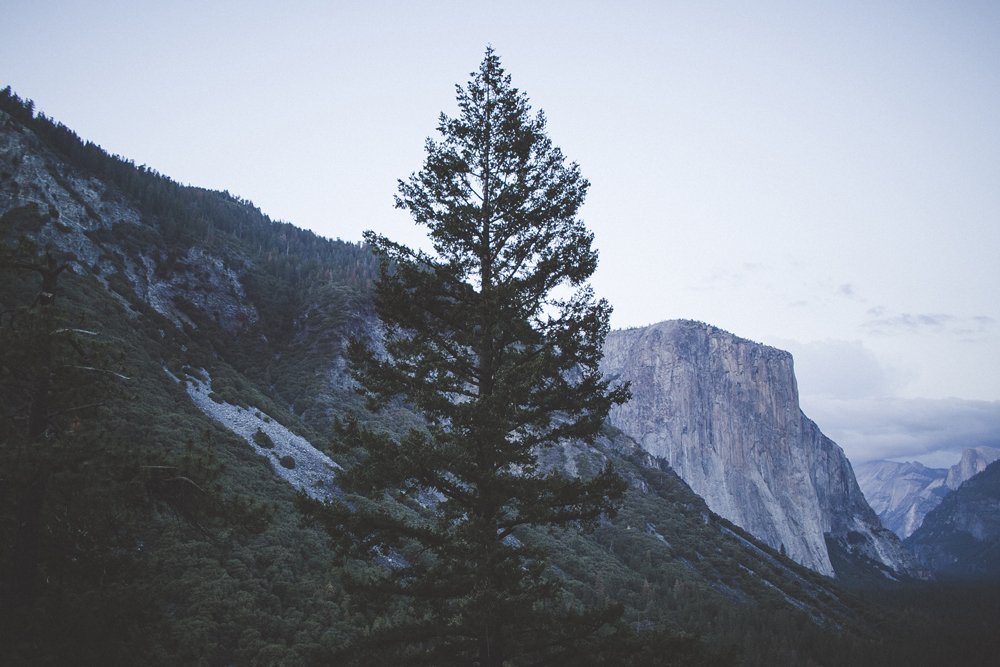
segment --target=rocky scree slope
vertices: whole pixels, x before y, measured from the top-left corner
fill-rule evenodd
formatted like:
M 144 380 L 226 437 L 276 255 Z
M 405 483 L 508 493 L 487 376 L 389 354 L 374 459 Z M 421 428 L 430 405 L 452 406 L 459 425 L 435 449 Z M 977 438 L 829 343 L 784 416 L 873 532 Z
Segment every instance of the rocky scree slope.
M 266 457 L 274 473 L 312 498 L 325 499 L 343 495 L 335 485 L 336 471 L 342 468 L 303 437 L 294 433 L 252 405 L 246 408 L 228 403 L 211 390 L 211 379 L 204 369 L 185 373 L 178 377 L 167 371 L 168 375 L 178 383 L 182 383 L 197 408 L 232 432 L 241 437 L 260 455 Z
M 602 372 L 616 379 L 631 382 L 633 400 L 612 410 L 608 422 L 636 440 L 647 452 L 663 458 L 707 503 L 712 510 L 777 549 L 784 548 L 791 558 L 826 576 L 846 575 L 853 564 L 880 570 L 887 577 L 928 577 L 894 533 L 884 528 L 862 493 L 843 451 L 800 411 L 791 354 L 749 341 L 703 323 L 679 320 L 663 322 L 649 327 L 611 332 L 606 341 Z

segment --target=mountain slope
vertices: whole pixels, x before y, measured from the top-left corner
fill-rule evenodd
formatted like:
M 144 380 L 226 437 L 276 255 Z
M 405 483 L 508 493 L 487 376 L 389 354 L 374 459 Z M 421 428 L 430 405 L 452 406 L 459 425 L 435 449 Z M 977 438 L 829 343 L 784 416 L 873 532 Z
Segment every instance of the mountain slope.
M 938 573 L 966 577 L 1000 579 L 1000 461 L 991 464 L 950 493 L 925 518 L 922 525 L 906 540 L 906 544 L 926 567 Z
M 845 455 L 800 411 L 791 354 L 745 340 L 705 324 L 688 321 L 669 321 L 643 328 L 612 332 L 606 342 L 602 372 L 632 384 L 633 400 L 612 410 L 608 422 L 637 440 L 644 449 L 669 461 L 672 468 L 718 513 L 775 548 L 783 547 L 794 560 L 831 577 L 837 572 L 830 549 L 846 573 L 849 563 L 860 560 L 893 576 L 927 576 L 894 534 L 883 528 L 861 493 Z

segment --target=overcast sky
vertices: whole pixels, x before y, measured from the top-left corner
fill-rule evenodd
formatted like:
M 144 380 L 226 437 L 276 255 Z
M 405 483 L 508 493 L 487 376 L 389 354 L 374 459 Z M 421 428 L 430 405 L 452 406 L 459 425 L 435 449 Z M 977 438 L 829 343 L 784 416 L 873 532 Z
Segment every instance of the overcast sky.
M 465 83 L 491 43 L 515 82 L 548 117 L 550 136 L 593 184 L 582 215 L 595 234 L 602 261 L 593 286 L 615 306 L 614 327 L 639 326 L 671 318 L 693 318 L 794 352 L 804 410 L 857 461 L 890 456 L 938 465 L 956 463 L 961 447 L 1000 443 L 1000 3 L 990 2 L 574 2 L 47 2 L 0 1 L 0 81 L 85 138 L 184 183 L 228 191 L 253 201 L 267 214 L 330 237 L 358 242 L 366 228 L 416 246 L 424 233 L 391 204 L 397 181 L 421 167 L 424 138 L 434 133 L 439 112 L 455 113 L 454 84 Z

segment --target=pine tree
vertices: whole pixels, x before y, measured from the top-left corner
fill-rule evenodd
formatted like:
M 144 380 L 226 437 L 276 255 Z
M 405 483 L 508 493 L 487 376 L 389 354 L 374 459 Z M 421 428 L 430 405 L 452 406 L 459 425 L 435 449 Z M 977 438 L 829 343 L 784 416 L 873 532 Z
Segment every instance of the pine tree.
M 44 221 L 33 203 L 0 216 L 0 623 L 0 655 L 10 664 L 154 664 L 157 647 L 168 641 L 169 620 L 147 584 L 149 571 L 142 540 L 159 516 L 173 514 L 205 532 L 217 526 L 244 520 L 249 529 L 260 531 L 270 515 L 239 499 L 224 499 L 217 480 L 222 472 L 209 451 L 191 444 L 183 454 L 170 456 L 146 443 L 116 437 L 109 429 L 118 418 L 114 410 L 133 397 L 125 359 L 104 337 L 98 323 L 67 314 L 65 280 L 71 273 L 71 258 L 50 247 L 43 251 L 27 236 L 11 241 L 7 223 L 18 219 L 40 228 Z
M 91 422 L 102 406 L 121 394 L 118 385 L 124 379 L 120 361 L 113 359 L 88 324 L 68 321 L 61 307 L 60 277 L 70 265 L 51 251 L 41 254 L 27 238 L 8 246 L 0 229 L 0 280 L 4 281 L 0 314 L 0 579 L 0 653 L 12 661 L 58 661 L 71 654 L 87 661 L 98 657 L 105 664 L 127 663 L 137 643 L 124 638 L 138 626 L 152 639 L 164 626 L 156 610 L 138 602 L 145 591 L 137 584 L 134 595 L 120 584 L 136 575 L 137 540 L 127 529 L 129 508 L 119 503 L 121 495 L 142 494 L 142 484 L 129 485 L 120 473 L 130 470 L 129 450 L 106 443 L 105 434 Z M 37 207 L 28 207 L 23 215 L 37 215 Z M 28 298 L 17 304 L 18 291 Z
M 362 462 L 339 478 L 350 502 L 321 504 L 300 495 L 299 503 L 308 520 L 322 523 L 346 556 L 383 563 L 383 569 L 357 568 L 347 584 L 356 607 L 371 614 L 368 632 L 351 646 L 355 661 L 386 664 L 499 665 L 571 660 L 582 665 L 596 656 L 587 640 L 621 614 L 620 606 L 587 609 L 569 604 L 541 549 L 519 541 L 515 534 L 527 527 L 554 529 L 591 527 L 603 515 L 614 516 L 627 484 L 608 467 L 587 481 L 538 468 L 538 451 L 571 439 L 593 442 L 611 406 L 628 399 L 628 387 L 612 388 L 597 370 L 612 308 L 585 284 L 598 265 L 591 234 L 577 217 L 589 184 L 547 136 L 543 112 L 532 115 L 527 97 L 514 87 L 491 48 L 467 87 L 457 86 L 459 117 L 440 116 L 440 141 L 427 139 L 424 169 L 401 182 L 395 204 L 428 228 L 434 252 L 417 252 L 369 231 L 364 238 L 383 263 L 382 277 L 375 287 L 374 304 L 385 329 L 383 354 L 355 342 L 350 351 L 353 375 L 375 410 L 402 400 L 422 416 L 426 425 L 398 438 L 370 431 L 352 420 L 339 429 L 343 442 L 355 448 Z

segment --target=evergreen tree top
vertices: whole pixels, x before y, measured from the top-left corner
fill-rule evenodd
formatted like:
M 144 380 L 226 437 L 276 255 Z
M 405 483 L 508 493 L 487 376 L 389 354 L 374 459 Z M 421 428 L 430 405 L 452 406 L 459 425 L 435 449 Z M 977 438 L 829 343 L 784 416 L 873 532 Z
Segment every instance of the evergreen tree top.
M 590 247 L 593 237 L 576 217 L 589 186 L 575 162 L 567 165 L 564 156 L 545 133 L 546 124 L 543 112 L 532 115 L 527 96 L 514 87 L 493 50 L 489 48 L 481 65 L 466 87 L 456 86 L 460 114 L 455 119 L 441 113 L 438 129 L 441 141 L 426 140 L 427 157 L 423 169 L 404 182 L 400 179 L 396 207 L 408 210 L 416 223 L 427 225 L 438 259 L 485 289 L 498 284 L 521 283 L 535 294 L 545 293 L 564 280 L 578 286 L 595 271 L 598 254 Z

